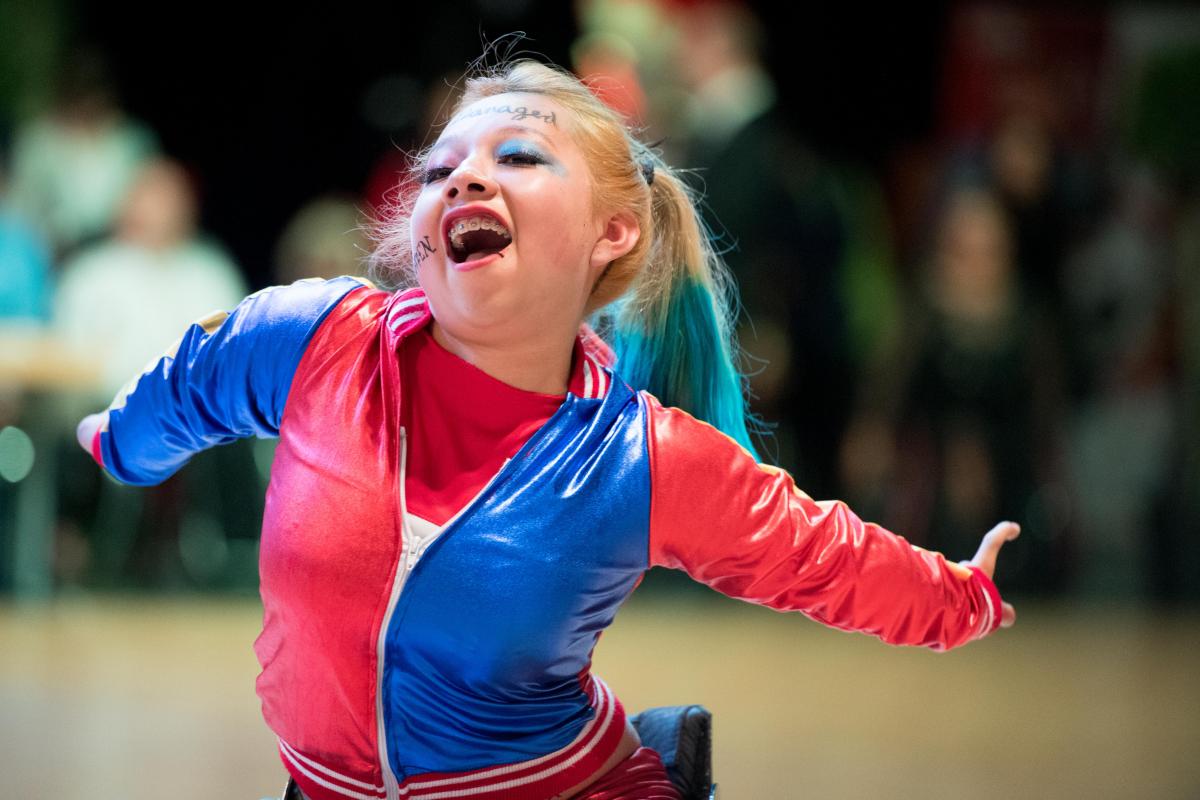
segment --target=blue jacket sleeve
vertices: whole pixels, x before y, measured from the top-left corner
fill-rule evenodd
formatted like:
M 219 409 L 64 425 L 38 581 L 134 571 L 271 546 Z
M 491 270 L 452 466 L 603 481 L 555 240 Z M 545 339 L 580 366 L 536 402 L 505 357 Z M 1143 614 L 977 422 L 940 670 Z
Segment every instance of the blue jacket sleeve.
M 369 284 L 348 275 L 332 280 L 306 279 L 290 285 L 267 288 L 247 297 L 230 312 L 217 312 L 191 325 L 178 343 L 122 389 L 107 410 L 107 420 L 98 432 L 94 453 L 108 473 L 123 484 L 150 485 L 162 482 L 184 465 L 193 454 L 209 447 L 249 436 L 264 438 L 277 435 L 294 373 L 312 336 L 328 314 L 351 291 Z

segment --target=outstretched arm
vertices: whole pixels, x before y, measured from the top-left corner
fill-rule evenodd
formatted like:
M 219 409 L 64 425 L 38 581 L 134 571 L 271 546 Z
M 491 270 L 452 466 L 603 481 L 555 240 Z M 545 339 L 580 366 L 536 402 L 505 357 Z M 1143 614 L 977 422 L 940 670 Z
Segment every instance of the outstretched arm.
M 123 483 L 148 486 L 165 480 L 199 450 L 249 436 L 267 437 L 277 435 L 292 378 L 310 339 L 330 310 L 349 292 L 367 285 L 359 279 L 345 277 L 332 280 L 301 280 L 289 286 L 270 287 L 245 298 L 232 312 L 217 312 L 191 325 L 177 344 L 124 387 L 105 411 L 85 417 L 76 428 L 79 442 L 107 472 Z
M 831 627 L 872 634 L 889 643 L 947 650 L 993 632 L 1009 613 L 990 577 L 1000 545 L 1016 535 L 1015 526 L 1001 525 L 988 534 L 974 560 L 953 564 L 939 553 L 922 549 L 877 525 L 860 520 L 842 501 L 815 501 L 797 488 L 788 472 L 760 463 L 731 438 L 677 408 L 665 408 L 653 396 L 645 394 L 648 417 L 652 491 L 649 563 L 684 570 L 695 579 L 726 595 L 783 611 L 799 611 Z

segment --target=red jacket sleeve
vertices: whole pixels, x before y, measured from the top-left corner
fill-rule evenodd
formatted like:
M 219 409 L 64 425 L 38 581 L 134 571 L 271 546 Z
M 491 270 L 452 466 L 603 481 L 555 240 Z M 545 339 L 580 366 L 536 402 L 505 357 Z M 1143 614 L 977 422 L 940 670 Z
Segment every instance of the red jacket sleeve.
M 646 392 L 651 473 L 650 565 L 683 570 L 693 578 L 726 595 L 782 611 L 797 611 L 834 628 L 871 634 L 891 644 L 916 645 L 942 652 L 993 632 L 1000 624 L 1000 597 L 992 581 L 980 570 L 947 561 L 940 553 L 925 550 L 875 524 L 862 521 L 841 501 L 815 501 L 797 488 L 788 472 L 760 463 L 730 437 L 677 408 L 666 407 Z

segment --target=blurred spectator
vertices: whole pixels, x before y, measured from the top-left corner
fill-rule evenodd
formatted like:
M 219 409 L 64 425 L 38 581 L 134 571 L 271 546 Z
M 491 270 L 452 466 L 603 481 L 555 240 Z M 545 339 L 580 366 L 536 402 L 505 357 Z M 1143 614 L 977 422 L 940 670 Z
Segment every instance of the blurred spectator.
M 689 146 L 686 166 L 698 168 L 710 213 L 708 221 L 737 281 L 748 319 L 739 332 L 755 397 L 752 408 L 770 422 L 778 420 L 778 458 L 810 495 L 827 497 L 836 494 L 836 451 L 846 420 L 846 398 L 852 385 L 846 312 L 839 282 L 846 251 L 847 225 L 838 206 L 839 187 L 830 168 L 794 135 L 776 103 L 776 90 L 760 56 L 765 33 L 751 10 L 740 3 L 709 0 L 680 7 L 673 18 L 677 29 L 676 71 L 689 92 L 686 138 Z M 763 451 L 773 455 L 776 448 L 768 444 Z
M 1055 488 L 1058 445 L 1055 432 L 1059 413 L 1059 368 L 1044 309 L 1022 287 L 1013 257 L 1014 243 L 1009 221 L 996 195 L 982 189 L 960 188 L 950 195 L 939 221 L 934 250 L 917 297 L 866 382 L 859 413 L 842 450 L 842 470 L 851 496 L 872 514 L 893 524 L 897 530 L 954 558 L 971 558 L 979 536 L 1003 518 L 1019 522 L 1024 530 L 997 573 L 1004 589 L 1047 591 L 1059 586 L 1065 564 L 1062 491 Z
M 242 276 L 222 246 L 198 236 L 196 199 L 186 171 L 173 161 L 156 160 L 142 166 L 122 204 L 112 239 L 82 250 L 63 267 L 61 282 L 55 300 L 55 326 L 68 341 L 79 347 L 95 350 L 103 363 L 104 383 L 101 392 L 105 404 L 132 376 L 138 375 L 151 357 L 155 358 L 183 333 L 189 323 L 217 309 L 231 310 L 248 292 Z
M 579 37 L 572 47 L 572 59 L 578 76 L 587 82 L 593 93 L 622 116 L 631 127 L 641 127 L 646 117 L 647 99 L 638 76 L 637 54 L 629 43 L 618 37 L 596 33 Z
M 314 277 L 331 278 L 343 275 L 361 275 L 364 271 L 360 260 L 367 254 L 367 240 L 361 228 L 362 221 L 359 210 L 350 198 L 331 195 L 316 199 L 305 205 L 289 222 L 276 246 L 275 257 L 275 279 L 277 283 L 288 284 L 300 279 Z
M 35 231 L 6 202 L 4 166 L 0 163 L 0 322 L 9 320 L 48 321 L 51 285 L 51 267 L 48 250 Z
M 991 186 L 999 195 L 1013 224 L 1017 265 L 1027 290 L 1054 304 L 1060 300 L 1059 272 L 1066 249 L 1095 218 L 1093 173 L 1085 156 L 1103 136 L 1099 112 L 1101 67 L 1109 37 L 1105 17 L 1085 7 L 1072 8 L 1058 4 L 1009 4 L 970 2 L 956 5 L 947 12 L 947 36 L 939 85 L 941 134 L 945 141 L 967 143 L 954 159 L 948 188 L 968 180 Z
M 120 208 L 113 238 L 82 250 L 65 264 L 54 304 L 54 326 L 67 343 L 93 356 L 101 366 L 102 384 L 97 395 L 63 411 L 69 423 L 108 404 L 122 387 L 161 357 L 193 323 L 215 311 L 230 310 L 248 294 L 242 276 L 224 249 L 197 231 L 197 200 L 187 172 L 175 162 L 160 158 L 142 166 Z M 244 537 L 255 537 L 261 501 L 251 452 L 246 443 L 199 455 L 188 467 L 159 486 L 139 490 L 107 480 L 92 482 L 96 469 L 81 461 L 78 447 L 65 442 L 61 479 L 65 517 L 59 527 L 58 550 L 73 553 L 73 573 L 59 576 L 69 582 L 88 578 L 103 585 L 136 579 L 160 586 L 215 577 L 227 562 L 219 555 L 230 551 L 224 535 L 235 530 Z
M 141 163 L 157 151 L 157 138 L 148 128 L 127 118 L 117 105 L 116 91 L 105 58 L 98 50 L 83 48 L 73 51 L 60 70 L 53 105 L 48 113 L 17 128 L 12 149 L 11 202 L 38 227 L 51 246 L 56 262 L 83 244 L 107 235 L 119 205 Z
M 681 104 L 682 92 L 676 81 L 671 63 L 679 32 L 670 19 L 670 3 L 663 0 L 581 0 L 574 5 L 580 33 L 571 46 L 571 58 L 575 73 L 588 82 L 596 94 L 624 117 L 629 124 L 641 131 L 647 141 L 659 140 L 664 133 L 673 129 Z M 674 154 L 668 153 L 669 162 Z
M 1113 14 L 1119 22 L 1114 50 L 1123 80 L 1115 85 L 1121 92 L 1122 143 L 1137 159 L 1153 166 L 1161 202 L 1155 226 L 1142 228 L 1159 244 L 1165 244 L 1173 273 L 1167 301 L 1174 324 L 1177 364 L 1175 408 L 1170 445 L 1178 460 L 1168 468 L 1170 487 L 1158 493 L 1157 509 L 1148 532 L 1153 546 L 1154 591 L 1160 601 L 1200 600 L 1200 479 L 1200 363 L 1200 146 L 1200 9 L 1186 8 L 1128 6 Z
M 970 182 L 993 186 L 1012 223 L 1015 262 L 1026 290 L 1034 294 L 1040 302 L 1056 306 L 1062 300 L 1061 267 L 1066 251 L 1094 212 L 1094 187 L 1090 186 L 1085 172 L 1055 139 L 1048 124 L 1037 114 L 1020 111 L 1003 116 L 996 124 L 989 137 L 978 146 L 966 145 L 950 159 L 945 184 L 951 193 L 955 186 Z
M 1154 541 L 1161 536 L 1153 514 L 1170 484 L 1171 469 L 1178 463 L 1173 369 L 1176 347 L 1171 310 L 1172 272 L 1168 246 L 1168 195 L 1150 169 L 1124 167 L 1117 174 L 1110 217 L 1070 257 L 1065 268 L 1066 318 L 1070 326 L 1077 403 L 1071 427 L 1071 463 L 1083 537 L 1076 560 L 1076 589 L 1082 594 L 1103 597 L 1143 597 L 1150 587 Z

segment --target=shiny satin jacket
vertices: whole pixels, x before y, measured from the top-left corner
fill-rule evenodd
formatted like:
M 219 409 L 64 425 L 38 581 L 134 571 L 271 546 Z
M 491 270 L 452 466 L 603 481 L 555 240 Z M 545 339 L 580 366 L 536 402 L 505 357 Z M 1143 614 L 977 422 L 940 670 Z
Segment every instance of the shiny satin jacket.
M 856 516 L 840 501 L 816 502 L 796 488 L 787 472 L 762 464 L 718 430 L 625 385 L 596 348 L 576 347 L 586 357 L 584 394 L 569 393 L 561 406 L 423 552 L 408 552 L 404 500 L 406 433 L 401 427 L 397 348 L 432 316 L 420 290 L 391 294 L 348 277 L 270 288 L 190 328 L 179 344 L 117 397 L 93 449 L 99 463 L 123 483 L 148 484 L 163 481 L 199 449 L 244 436 L 279 436 L 264 515 L 260 562 L 264 625 L 254 647 L 262 668 L 256 688 L 288 771 L 313 800 L 352 798 L 549 798 L 593 774 L 617 748 L 625 724 L 623 707 L 590 668 L 594 644 L 650 566 L 678 568 L 722 593 L 783 611 L 796 610 L 833 627 L 873 634 L 888 642 L 945 650 L 986 635 L 999 625 L 1000 596 L 986 574 L 954 564 Z

